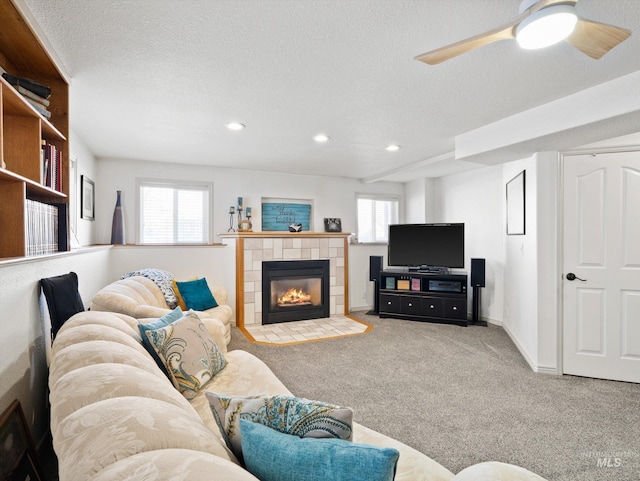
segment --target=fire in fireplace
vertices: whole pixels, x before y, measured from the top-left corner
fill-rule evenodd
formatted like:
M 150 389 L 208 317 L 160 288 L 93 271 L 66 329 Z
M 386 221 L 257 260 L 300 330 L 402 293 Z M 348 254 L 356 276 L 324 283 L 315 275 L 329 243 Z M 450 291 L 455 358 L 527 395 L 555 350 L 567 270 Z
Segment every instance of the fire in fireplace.
M 265 261 L 262 265 L 263 313 L 261 321 L 265 324 L 329 317 L 329 260 L 305 260 L 303 261 Z
M 311 295 L 307 294 L 303 289 L 290 288 L 286 293 L 281 296 L 277 296 L 277 307 L 286 307 L 291 306 L 310 305 L 311 303 Z

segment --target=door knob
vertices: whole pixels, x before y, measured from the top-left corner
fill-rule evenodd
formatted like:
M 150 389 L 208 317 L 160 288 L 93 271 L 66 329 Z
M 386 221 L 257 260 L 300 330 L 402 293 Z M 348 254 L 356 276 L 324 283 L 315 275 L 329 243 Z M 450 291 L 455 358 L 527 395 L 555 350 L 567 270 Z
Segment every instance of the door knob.
M 577 279 L 581 281 L 586 281 L 586 279 L 583 279 L 578 277 L 573 273 L 571 272 L 566 275 L 566 279 L 570 281 L 573 281 Z

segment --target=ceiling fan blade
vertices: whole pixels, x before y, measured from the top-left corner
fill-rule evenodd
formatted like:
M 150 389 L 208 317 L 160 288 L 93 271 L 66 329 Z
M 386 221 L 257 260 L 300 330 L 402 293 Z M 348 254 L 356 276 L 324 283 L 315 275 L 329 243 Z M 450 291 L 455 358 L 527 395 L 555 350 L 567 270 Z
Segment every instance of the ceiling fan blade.
M 415 57 L 416 60 L 432 65 L 434 65 L 475 49 L 498 41 L 516 38 L 514 37 L 514 27 L 520 22 L 520 17 L 517 20 L 509 24 L 475 36 L 435 50 L 424 53 Z
M 587 55 L 595 59 L 599 59 L 609 51 L 625 40 L 631 35 L 631 31 L 626 29 L 581 18 L 578 22 L 572 34 L 565 40 L 572 45 Z

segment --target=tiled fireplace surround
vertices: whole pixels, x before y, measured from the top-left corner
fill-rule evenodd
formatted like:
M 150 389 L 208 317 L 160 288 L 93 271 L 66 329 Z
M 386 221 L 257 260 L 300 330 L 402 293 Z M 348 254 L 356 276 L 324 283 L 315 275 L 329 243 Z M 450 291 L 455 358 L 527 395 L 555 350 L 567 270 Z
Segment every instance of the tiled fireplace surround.
M 262 325 L 262 261 L 328 259 L 330 263 L 330 316 L 348 314 L 348 233 L 302 232 L 298 233 L 282 232 L 241 232 L 237 233 L 219 234 L 224 239 L 235 239 L 236 247 L 236 325 L 241 328 L 247 325 Z

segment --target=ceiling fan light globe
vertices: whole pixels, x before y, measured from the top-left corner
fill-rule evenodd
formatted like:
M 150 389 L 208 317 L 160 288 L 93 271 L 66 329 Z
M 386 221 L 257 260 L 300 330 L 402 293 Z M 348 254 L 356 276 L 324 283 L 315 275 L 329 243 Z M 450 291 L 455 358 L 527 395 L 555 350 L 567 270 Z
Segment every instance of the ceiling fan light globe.
M 547 47 L 561 41 L 569 36 L 573 31 L 578 19 L 573 5 L 554 5 L 549 7 L 536 11 L 520 23 L 516 30 L 516 39 L 521 48 L 526 49 L 537 49 Z

